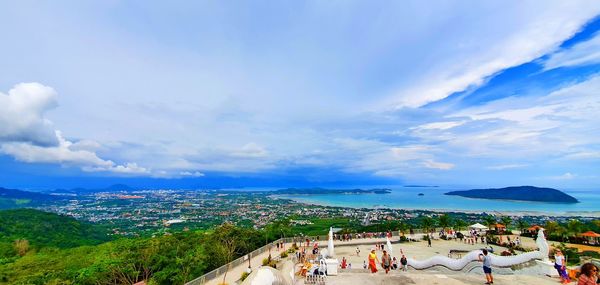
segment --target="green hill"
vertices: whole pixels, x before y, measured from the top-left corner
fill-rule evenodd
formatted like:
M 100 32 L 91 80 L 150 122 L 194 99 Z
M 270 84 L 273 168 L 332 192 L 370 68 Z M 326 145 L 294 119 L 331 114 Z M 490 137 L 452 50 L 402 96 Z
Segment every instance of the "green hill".
M 0 209 L 7 209 L 29 207 L 42 205 L 63 199 L 65 199 L 64 197 L 35 192 L 18 190 L 16 189 L 8 189 L 0 187 Z
M 28 240 L 31 246 L 39 248 L 44 247 L 50 247 L 67 248 L 85 245 L 95 245 L 110 240 L 106 233 L 107 231 L 101 227 L 96 225 L 78 221 L 71 217 L 54 214 L 32 209 L 15 209 L 13 210 L 4 210 L 0 211 L 0 242 L 7 243 L 12 243 L 18 239 L 24 239 Z

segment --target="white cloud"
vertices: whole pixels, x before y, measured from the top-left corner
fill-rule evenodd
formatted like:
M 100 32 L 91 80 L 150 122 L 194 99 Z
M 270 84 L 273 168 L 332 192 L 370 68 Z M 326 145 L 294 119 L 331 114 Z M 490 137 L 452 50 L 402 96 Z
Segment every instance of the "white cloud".
M 63 165 L 80 167 L 83 171 L 104 171 L 122 174 L 150 174 L 149 170 L 134 163 L 117 164 L 112 161 L 101 158 L 94 152 L 102 147 L 99 143 L 91 140 L 81 140 L 74 143 L 64 138 L 59 130 L 54 130 L 52 123 L 44 117 L 47 111 L 57 106 L 57 93 L 51 88 L 38 83 L 20 83 L 10 90 L 7 95 L 0 93 L 0 152 L 11 156 L 20 161 L 31 163 L 57 163 Z
M 598 157 L 599 136 L 595 135 L 600 124 L 600 99 L 598 91 L 600 87 L 600 74 L 581 82 L 568 86 L 543 96 L 511 97 L 453 111 L 449 111 L 440 121 L 466 121 L 461 127 L 444 129 L 416 127 L 410 129 L 409 135 L 418 138 L 426 145 L 436 145 L 437 149 L 446 151 L 438 152 L 437 158 L 443 161 L 448 157 L 453 158 L 460 154 L 460 158 L 468 164 L 469 159 L 484 159 L 490 167 L 482 166 L 480 161 L 472 164 L 491 170 L 511 169 L 524 165 L 546 164 L 550 161 L 563 164 L 571 163 L 565 160 L 585 160 L 589 162 Z M 501 164 L 497 162 L 509 160 L 512 164 Z M 528 172 L 536 171 L 529 167 Z
M 58 130 L 55 135 L 59 143 L 57 146 L 42 146 L 34 145 L 28 142 L 13 142 L 0 145 L 0 152 L 13 156 L 17 160 L 29 163 L 57 163 L 69 166 L 77 166 L 88 172 L 105 171 L 124 174 L 150 174 L 149 170 L 139 166 L 134 163 L 127 163 L 123 165 L 116 164 L 112 161 L 99 158 L 95 153 L 85 150 L 77 150 L 72 149 L 73 143 L 63 138 Z
M 54 134 L 54 130 L 50 121 L 44 118 L 44 114 L 49 110 L 57 107 L 56 97 L 56 93 L 52 88 L 36 83 L 22 83 L 16 85 L 6 94 L 0 93 L 0 142 L 30 142 L 39 145 L 55 145 L 58 143 Z
M 569 180 L 573 179 L 578 176 L 569 172 L 568 172 L 561 175 L 556 176 L 552 176 L 548 177 L 548 179 L 555 180 Z
M 543 64 L 545 70 L 555 69 L 555 68 L 587 65 L 592 64 L 600 64 L 600 33 L 597 33 L 596 35 L 587 41 L 578 43 L 572 47 L 564 50 L 559 51 L 551 55 Z
M 600 10 L 599 6 L 593 1 L 569 1 L 540 6 L 533 3 L 525 3 L 520 7 L 521 13 L 506 15 L 506 10 L 501 9 L 497 11 L 495 15 L 485 15 L 491 17 L 498 17 L 511 18 L 510 24 L 502 19 L 497 19 L 505 25 L 505 29 L 497 30 L 492 40 L 483 34 L 477 34 L 478 40 L 469 39 L 458 43 L 453 42 L 445 43 L 443 47 L 454 53 L 449 58 L 441 58 L 429 67 L 421 68 L 421 80 L 399 89 L 385 104 L 394 104 L 397 108 L 404 107 L 419 107 L 445 98 L 453 93 L 463 91 L 480 86 L 485 83 L 487 78 L 505 69 L 529 62 L 558 48 L 560 44 L 578 31 L 582 25 L 597 15 Z M 498 27 L 480 27 L 479 31 L 486 33 Z M 464 32 L 473 36 L 476 32 L 465 29 Z M 599 53 L 595 49 L 594 54 Z M 481 21 L 482 25 L 487 22 Z
M 197 171 L 192 172 L 188 171 L 184 171 L 179 173 L 181 176 L 188 177 L 201 177 L 205 176 L 205 174 Z
M 443 130 L 450 129 L 455 127 L 460 126 L 467 122 L 468 121 L 450 121 L 446 122 L 437 122 L 425 124 L 418 127 L 415 129 L 432 130 Z
M 430 149 L 431 151 L 431 147 L 424 145 L 406 145 L 408 146 L 395 147 L 391 147 L 390 149 L 393 155 L 394 159 L 401 161 L 413 160 L 426 158 L 428 155 Z
M 529 165 L 525 164 L 501 164 L 503 165 L 497 165 L 485 167 L 488 169 L 495 170 L 500 170 L 511 169 L 527 167 Z
M 423 165 L 428 168 L 443 170 L 449 170 L 455 167 L 455 165 L 451 163 L 438 162 L 431 160 L 427 160 L 423 162 Z
M 235 157 L 246 158 L 259 158 L 266 157 L 268 154 L 267 150 L 261 146 L 255 143 L 251 142 L 246 144 L 239 149 L 235 150 L 231 152 L 231 156 Z
M 344 138 L 346 139 L 336 139 L 336 145 L 331 147 L 337 151 L 328 155 L 325 159 L 329 159 L 330 163 L 335 162 L 337 167 L 351 173 L 362 173 L 367 172 L 377 176 L 396 178 L 410 176 L 412 177 L 429 175 L 431 171 L 446 170 L 453 168 L 454 164 L 448 163 L 436 162 L 436 154 L 440 151 L 436 148 L 428 145 L 414 144 L 408 144 L 400 146 L 394 146 L 387 143 L 375 140 Z
M 97 172 L 104 171 L 111 172 L 119 174 L 123 174 L 142 175 L 152 174 L 150 170 L 143 167 L 138 166 L 137 163 L 126 163 L 122 165 L 117 165 L 114 163 L 110 163 L 109 167 L 101 166 L 82 166 L 82 170 L 89 172 Z M 113 161 L 108 161 L 111 162 Z
M 582 159 L 600 159 L 600 151 L 588 150 L 590 151 L 578 151 L 571 153 L 567 154 L 564 158 L 569 159 L 579 160 Z

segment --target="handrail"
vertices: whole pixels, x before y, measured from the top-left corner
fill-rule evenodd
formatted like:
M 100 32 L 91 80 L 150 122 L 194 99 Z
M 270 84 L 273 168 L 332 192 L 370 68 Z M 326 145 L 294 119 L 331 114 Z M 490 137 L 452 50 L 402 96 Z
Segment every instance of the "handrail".
M 274 244 L 282 242 L 285 243 L 289 243 L 298 239 L 293 237 L 291 238 L 281 238 L 257 249 L 253 251 L 246 255 L 240 257 L 207 273 L 188 282 L 184 285 L 196 285 L 205 284 L 206 282 L 214 279 L 229 269 L 237 266 L 245 262 L 247 262 L 247 258 L 251 258 L 269 250 L 269 248 L 272 248 Z
M 209 281 L 214 279 L 224 272 L 245 262 L 248 262 L 247 258 L 251 258 L 269 250 L 269 247 L 273 247 L 274 244 L 282 242 L 286 243 L 295 242 L 303 243 L 306 238 L 311 239 L 309 240 L 317 239 L 320 241 L 327 241 L 328 237 L 326 234 L 321 236 L 301 236 L 293 237 L 281 238 L 272 242 L 253 251 L 246 255 L 240 257 L 236 259 L 231 262 L 221 266 L 198 277 L 184 284 L 187 285 L 200 285 L 204 284 Z M 399 236 L 399 231 L 392 231 L 392 236 Z M 415 229 L 414 232 L 416 234 L 422 234 L 423 231 Z M 409 233 L 404 233 L 407 235 Z

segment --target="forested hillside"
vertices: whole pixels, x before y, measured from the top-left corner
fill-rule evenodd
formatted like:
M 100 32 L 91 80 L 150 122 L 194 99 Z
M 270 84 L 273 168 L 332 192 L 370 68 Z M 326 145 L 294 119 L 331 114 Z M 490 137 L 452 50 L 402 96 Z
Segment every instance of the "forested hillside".
M 32 209 L 17 209 L 0 211 L 0 242 L 6 242 L 11 243 L 18 239 L 24 239 L 28 241 L 33 248 L 51 247 L 66 248 L 87 245 L 95 245 L 110 240 L 106 229 L 97 225 L 78 221 L 71 217 L 53 214 Z
M 226 263 L 279 237 L 283 234 L 291 234 L 284 223 L 275 223 L 264 230 L 257 230 L 239 227 L 226 223 L 208 232 L 190 231 L 171 234 L 167 233 L 147 238 L 124 238 L 101 243 L 107 239 L 100 226 L 80 222 L 68 217 L 27 209 L 0 211 L 0 284 L 132 284 L 146 279 L 150 284 L 182 284 Z M 229 248 L 224 245 L 234 245 Z

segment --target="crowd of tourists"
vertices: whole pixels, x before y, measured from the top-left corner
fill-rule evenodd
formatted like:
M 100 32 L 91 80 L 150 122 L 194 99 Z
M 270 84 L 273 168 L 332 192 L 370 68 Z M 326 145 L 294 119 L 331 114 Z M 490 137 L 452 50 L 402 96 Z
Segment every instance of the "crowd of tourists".
M 401 256 L 399 259 L 386 250 L 386 243 L 380 242 L 374 244 L 374 246 L 366 256 L 367 258 L 359 268 L 367 269 L 374 274 L 381 270 L 387 274 L 392 270 L 408 271 L 408 261 L 403 251 L 400 250 Z M 600 284 L 598 277 L 598 267 L 591 263 L 586 263 L 579 268 L 577 276 L 577 285 L 596 285 Z M 486 236 L 472 229 L 465 235 L 459 232 L 441 232 L 438 234 L 457 239 L 468 244 L 474 244 L 479 243 L 487 245 L 489 241 Z M 560 249 L 554 249 L 555 268 L 559 276 L 560 280 L 563 284 L 570 284 L 572 277 L 568 272 L 566 258 L 563 254 Z M 354 239 L 362 239 L 391 237 L 391 232 L 362 232 L 364 233 L 342 234 L 334 234 L 333 239 L 341 241 L 351 241 Z M 486 284 L 493 284 L 494 282 L 492 271 L 490 254 L 494 249 L 485 247 L 481 251 L 479 257 L 486 280 Z M 319 255 L 319 249 L 318 238 L 315 240 L 306 239 L 305 248 L 300 250 L 296 253 L 298 259 L 302 262 L 306 262 L 306 249 L 312 249 L 312 255 Z M 504 240 L 500 239 L 499 241 L 511 247 L 520 246 L 521 242 L 520 237 L 515 237 L 511 240 L 510 236 L 506 236 Z M 343 256 L 340 265 L 341 269 L 352 269 L 353 265 Z M 428 233 L 423 236 L 430 248 L 433 237 L 433 233 Z M 357 246 L 355 252 L 357 257 L 361 255 L 361 249 Z
M 334 240 L 345 241 L 351 241 L 354 239 L 378 238 L 392 237 L 392 233 L 388 231 L 389 232 L 370 232 L 356 233 L 334 234 Z

